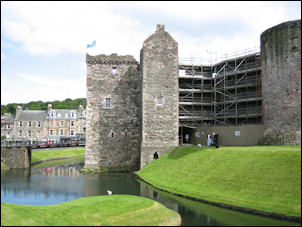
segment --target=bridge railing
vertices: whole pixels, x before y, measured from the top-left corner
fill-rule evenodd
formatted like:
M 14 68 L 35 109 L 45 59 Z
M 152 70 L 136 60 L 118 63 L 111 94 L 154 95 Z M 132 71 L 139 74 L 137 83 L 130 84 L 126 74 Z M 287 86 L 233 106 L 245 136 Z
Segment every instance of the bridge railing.
M 21 147 L 40 148 L 59 147 L 64 147 L 71 146 L 69 147 L 80 146 L 85 146 L 85 141 L 81 140 L 65 140 L 61 141 L 55 140 L 1 140 L 1 147 L 6 148 Z

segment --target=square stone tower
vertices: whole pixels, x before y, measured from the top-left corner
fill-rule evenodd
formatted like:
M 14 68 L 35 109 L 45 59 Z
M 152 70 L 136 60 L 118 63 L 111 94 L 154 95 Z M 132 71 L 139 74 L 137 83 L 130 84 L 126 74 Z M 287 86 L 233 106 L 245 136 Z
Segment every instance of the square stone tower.
M 114 54 L 109 55 L 86 56 L 87 70 L 87 99 L 86 128 L 85 169 L 90 168 L 111 171 L 129 171 L 138 170 L 140 166 L 141 124 L 140 116 L 141 112 L 141 81 L 138 69 L 138 63 L 131 55 L 121 56 Z
M 157 25 L 156 32 L 144 41 L 142 50 L 141 51 L 141 62 L 142 88 L 142 133 L 141 156 L 141 169 L 153 160 L 156 151 L 159 157 L 173 147 L 178 146 L 178 132 L 179 128 L 178 115 L 179 108 L 178 101 L 179 97 L 178 74 L 178 43 L 173 39 L 169 33 L 165 31 L 164 25 Z

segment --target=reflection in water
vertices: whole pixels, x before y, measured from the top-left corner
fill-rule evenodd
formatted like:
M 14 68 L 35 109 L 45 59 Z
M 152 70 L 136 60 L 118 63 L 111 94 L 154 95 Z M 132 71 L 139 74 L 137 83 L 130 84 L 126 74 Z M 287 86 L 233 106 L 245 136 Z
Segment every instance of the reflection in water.
M 182 218 L 182 225 L 198 226 L 237 225 L 286 225 L 299 225 L 298 223 L 294 223 L 267 218 L 238 212 L 213 206 L 190 200 L 157 190 L 136 179 L 133 174 L 83 174 L 79 172 L 83 165 L 77 164 L 64 164 L 66 165 L 42 167 L 22 170 L 10 170 L 1 175 L 1 201 L 4 202 L 20 204 L 43 205 L 59 203 L 87 196 L 103 195 L 107 195 L 107 190 L 111 190 L 113 194 L 122 194 L 139 195 L 159 202 L 169 208 L 174 210 L 180 214 Z

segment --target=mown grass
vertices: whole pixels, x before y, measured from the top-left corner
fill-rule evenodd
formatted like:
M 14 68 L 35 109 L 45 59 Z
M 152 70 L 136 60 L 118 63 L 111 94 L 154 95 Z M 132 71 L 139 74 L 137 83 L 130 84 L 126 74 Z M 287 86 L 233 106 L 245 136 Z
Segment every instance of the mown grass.
M 85 153 L 85 149 L 84 147 L 79 147 L 81 148 L 60 149 L 56 149 L 44 151 L 36 151 L 32 152 L 32 158 L 31 162 L 34 163 L 40 161 L 44 161 L 48 159 L 54 158 L 58 158 L 69 157 L 79 155 L 84 155 Z
M 54 205 L 35 206 L 27 205 L 20 205 L 1 203 L 1 226 L 6 226 L 10 225 L 19 226 L 117 226 L 144 226 L 163 225 L 167 224 L 174 225 L 179 225 L 181 222 L 180 215 L 176 212 L 167 208 L 159 203 L 155 201 L 142 197 L 130 195 L 112 195 L 108 196 L 98 196 L 86 197 Z
M 178 147 L 154 161 L 136 173 L 142 178 L 153 185 L 171 192 L 215 202 L 222 203 L 259 210 L 294 216 L 301 216 L 301 146 L 253 146 L 221 147 L 217 149 L 213 147 L 207 148 L 208 147 L 201 148 L 194 146 L 189 147 Z

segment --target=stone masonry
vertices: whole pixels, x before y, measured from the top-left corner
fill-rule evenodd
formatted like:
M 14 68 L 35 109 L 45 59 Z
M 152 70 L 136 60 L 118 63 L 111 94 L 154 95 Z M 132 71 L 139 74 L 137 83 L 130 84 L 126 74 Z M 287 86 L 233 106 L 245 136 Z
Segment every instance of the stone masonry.
M 138 69 L 138 62 L 131 56 L 118 56 L 116 53 L 108 56 L 104 55 L 92 56 L 87 55 L 86 59 L 87 65 L 87 103 L 86 126 L 86 139 L 85 168 L 102 169 L 117 171 L 127 171 L 139 169 L 141 128 L 140 121 L 140 96 L 141 90 L 140 85 L 141 81 Z
M 161 156 L 173 147 L 178 146 L 178 132 L 179 128 L 178 121 L 178 97 L 179 93 L 178 82 L 178 44 L 165 30 L 163 25 L 157 25 L 157 31 L 145 40 L 141 52 L 142 95 L 142 135 L 141 158 L 141 168 L 148 164 L 153 160 L 153 156 L 156 151 L 160 157 Z
M 164 26 L 158 25 L 156 32 L 149 37 L 144 43 L 141 52 L 141 65 L 131 56 L 120 56 L 116 54 L 92 56 L 86 55 L 87 71 L 87 97 L 86 134 L 85 169 L 96 169 L 114 171 L 130 171 L 137 170 L 151 162 L 156 151 L 160 157 L 172 147 L 178 146 L 178 45 L 172 37 L 164 30 Z
M 301 20 L 296 20 L 283 23 L 273 27 L 265 31 L 261 34 L 261 59 L 263 112 L 264 122 L 266 129 L 261 143 L 266 144 L 301 144 Z
M 1 148 L 1 162 L 3 162 L 10 168 L 29 168 L 30 166 L 29 156 L 28 155 L 28 151 L 26 147 L 21 147 L 23 148 Z

